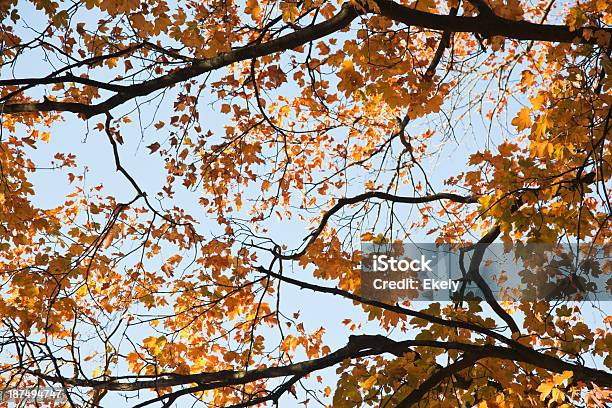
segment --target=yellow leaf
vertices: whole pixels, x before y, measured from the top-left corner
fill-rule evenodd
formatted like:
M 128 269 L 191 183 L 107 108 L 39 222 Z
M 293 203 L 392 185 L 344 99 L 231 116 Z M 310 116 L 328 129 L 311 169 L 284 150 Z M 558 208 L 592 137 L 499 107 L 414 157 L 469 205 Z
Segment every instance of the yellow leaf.
M 381 245 L 389 243 L 389 240 L 381 233 L 379 233 L 372 241 L 374 244 Z
M 246 3 L 246 7 L 245 12 L 250 15 L 255 19 L 259 17 L 261 10 L 261 9 L 257 0 L 247 0 Z
M 547 383 L 543 383 L 538 386 L 537 391 L 541 393 L 540 398 L 541 401 L 544 401 L 548 396 L 551 392 L 554 386 L 555 385 L 551 382 L 545 382 Z
M 521 131 L 531 126 L 532 122 L 530 114 L 530 110 L 525 107 L 520 110 L 518 116 L 513 119 L 511 123 L 516 127 L 518 131 Z
M 361 240 L 365 242 L 372 241 L 374 237 L 373 233 L 371 232 L 367 232 L 361 235 Z
M 561 374 L 555 375 L 553 381 L 556 386 L 561 385 L 565 380 L 569 380 L 573 376 L 573 372 L 571 371 L 565 371 Z
M 371 376 L 360 384 L 363 389 L 367 390 L 371 388 L 372 386 L 376 384 L 377 380 L 377 379 L 376 375 L 372 375 L 374 376 Z
M 282 17 L 284 22 L 289 22 L 293 23 L 299 15 L 299 11 L 296 5 L 296 3 L 287 1 L 283 2 L 281 2 L 280 7 L 282 11 Z
M 349 96 L 356 89 L 363 84 L 363 79 L 361 75 L 356 71 L 353 62 L 347 59 L 342 62 L 342 67 L 340 71 L 337 75 L 341 78 L 341 80 L 338 85 L 338 90 L 344 91 L 346 96 Z
M 560 403 L 561 402 L 564 400 L 565 396 L 564 392 L 557 388 L 555 388 L 552 390 L 551 401 L 549 402 L 549 406 L 554 402 Z

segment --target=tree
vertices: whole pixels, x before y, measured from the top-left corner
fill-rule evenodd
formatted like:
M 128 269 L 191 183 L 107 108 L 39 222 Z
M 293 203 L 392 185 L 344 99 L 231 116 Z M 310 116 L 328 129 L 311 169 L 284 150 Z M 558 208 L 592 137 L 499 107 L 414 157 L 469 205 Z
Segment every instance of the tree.
M 611 400 L 610 318 L 604 309 L 590 325 L 583 304 L 543 301 L 498 302 L 479 273 L 482 252 L 490 243 L 580 242 L 605 246 L 610 244 L 610 141 L 612 90 L 612 3 L 603 0 L 531 2 L 492 0 L 245 1 L 86 1 L 10 0 L 1 3 L 1 220 L 0 380 L 5 388 L 47 383 L 64 389 L 70 406 L 103 406 L 117 392 L 135 399 L 134 406 L 187 406 L 195 401 L 205 406 L 308 405 L 409 407 L 414 406 L 601 406 Z M 485 301 L 423 304 L 374 300 L 360 295 L 359 241 L 406 239 L 401 230 L 473 252 L 468 276 L 481 288 Z M 52 182 L 67 183 L 74 192 L 52 208 L 37 201 L 35 177 L 43 171 L 32 150 L 73 143 L 80 131 L 60 127 L 70 117 L 105 137 L 113 152 L 104 169 L 118 172 L 132 192 L 128 200 L 106 193 L 108 186 L 92 185 L 76 170 L 83 164 L 77 154 L 54 151 Z M 146 191 L 125 146 L 141 137 L 166 178 L 159 191 Z M 352 315 L 328 314 L 323 324 L 302 317 L 308 307 L 331 297 L 354 308 Z M 459 156 L 441 170 L 460 169 L 451 175 L 429 170 L 444 149 L 456 149 Z M 303 307 L 291 310 L 283 293 L 299 294 Z M 324 333 L 334 325 L 353 334 L 342 340 Z

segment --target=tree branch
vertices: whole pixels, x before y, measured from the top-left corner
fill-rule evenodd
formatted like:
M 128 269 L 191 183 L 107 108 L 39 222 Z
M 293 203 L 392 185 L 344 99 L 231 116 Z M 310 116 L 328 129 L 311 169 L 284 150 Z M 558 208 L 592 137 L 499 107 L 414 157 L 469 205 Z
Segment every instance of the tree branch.
M 358 10 L 355 6 L 345 3 L 340 12 L 328 20 L 298 30 L 267 42 L 248 45 L 212 58 L 196 61 L 186 67 L 175 70 L 157 78 L 133 85 L 127 86 L 122 91 L 100 103 L 92 105 L 68 102 L 45 101 L 28 103 L 0 104 L 0 111 L 7 114 L 58 111 L 74 112 L 89 118 L 108 111 L 138 96 L 143 96 L 240 61 L 258 58 L 278 52 L 293 49 L 348 27 L 355 18 L 364 14 L 364 10 Z M 484 37 L 501 36 L 517 40 L 528 40 L 573 43 L 595 43 L 597 35 L 587 38 L 582 34 L 587 30 L 593 32 L 601 30 L 612 33 L 611 29 L 601 29 L 594 27 L 586 27 L 571 31 L 568 26 L 562 25 L 539 24 L 523 21 L 514 21 L 483 12 L 475 17 L 442 15 L 419 11 L 390 0 L 375 0 L 379 10 L 366 10 L 372 14 L 379 14 L 397 22 L 426 29 L 454 32 L 468 32 L 479 34 Z
M 286 260 L 293 260 L 298 259 L 305 254 L 308 248 L 318 237 L 323 231 L 332 216 L 346 206 L 356 204 L 363 201 L 374 198 L 397 203 L 414 204 L 421 204 L 436 201 L 446 200 L 459 203 L 471 204 L 479 202 L 476 196 L 463 196 L 452 193 L 440 193 L 418 197 L 413 197 L 399 196 L 384 192 L 376 191 L 370 191 L 351 197 L 338 199 L 338 202 L 324 214 L 317 228 L 305 238 L 306 244 L 302 250 L 296 253 L 289 255 L 278 254 L 277 257 Z
M 422 383 L 398 404 L 395 408 L 408 408 L 421 401 L 425 395 L 445 379 L 471 366 L 482 357 L 478 355 L 472 354 L 466 356 L 443 368 L 437 371 L 430 377 Z
M 68 385 L 113 391 L 130 391 L 153 388 L 178 386 L 195 383 L 199 385 L 177 391 L 177 393 L 185 394 L 253 382 L 259 380 L 290 376 L 302 376 L 337 364 L 345 360 L 384 354 L 388 353 L 397 356 L 412 352 L 414 347 L 426 347 L 460 351 L 473 358 L 479 359 L 488 358 L 496 358 L 524 363 L 552 372 L 572 371 L 574 380 L 592 382 L 602 387 L 612 387 L 612 374 L 600 370 L 566 362 L 556 357 L 526 348 L 516 349 L 486 344 L 482 345 L 428 340 L 415 340 L 395 341 L 381 335 L 359 335 L 350 337 L 347 345 L 323 357 L 283 366 L 260 368 L 248 372 L 228 370 L 185 375 L 172 373 L 162 374 L 150 380 L 139 380 L 131 382 L 119 382 L 116 378 L 102 381 L 72 378 L 63 378 L 45 374 L 37 371 L 28 372 L 52 383 L 63 382 Z M 168 394 L 138 405 L 142 406 L 168 398 L 173 394 Z
M 305 282 L 275 273 L 259 266 L 257 270 L 282 281 L 302 288 L 312 290 L 321 293 L 336 295 L 346 298 L 359 303 L 377 307 L 392 312 L 425 320 L 431 323 L 458 329 L 464 329 L 483 334 L 513 347 L 522 346 L 513 340 L 507 338 L 501 334 L 485 327 L 480 326 L 476 324 L 462 321 L 445 319 L 441 317 L 430 315 L 426 313 L 405 308 L 398 305 L 391 305 L 379 301 L 366 298 L 338 288 L 323 286 Z

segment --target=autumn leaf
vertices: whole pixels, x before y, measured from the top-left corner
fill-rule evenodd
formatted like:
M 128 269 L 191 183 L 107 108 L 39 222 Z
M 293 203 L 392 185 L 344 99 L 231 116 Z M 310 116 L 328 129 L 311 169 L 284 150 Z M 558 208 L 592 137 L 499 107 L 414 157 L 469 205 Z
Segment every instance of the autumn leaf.
M 150 150 L 150 154 L 152 154 L 156 152 L 160 147 L 160 144 L 157 142 L 156 142 L 146 147 Z
M 511 123 L 516 127 L 519 132 L 527 128 L 531 127 L 532 123 L 531 117 L 531 113 L 529 109 L 525 107 L 522 107 L 517 116 L 513 119 Z

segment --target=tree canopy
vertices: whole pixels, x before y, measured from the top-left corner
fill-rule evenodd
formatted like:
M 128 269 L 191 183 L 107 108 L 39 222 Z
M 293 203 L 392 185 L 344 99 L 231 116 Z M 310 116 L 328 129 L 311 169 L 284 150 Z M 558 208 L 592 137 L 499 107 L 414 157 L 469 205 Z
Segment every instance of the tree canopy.
M 345 0 L 185 0 L 5 0 L 0 3 L 0 388 L 46 385 L 62 388 L 69 406 L 223 406 L 538 407 L 603 406 L 612 400 L 610 309 L 607 303 L 496 299 L 480 273 L 483 249 L 495 242 L 508 248 L 529 244 L 568 242 L 609 247 L 611 235 L 612 2 L 601 0 Z M 482 290 L 483 301 L 464 299 L 454 302 L 390 302 L 365 297 L 360 291 L 361 242 L 393 243 L 412 239 L 450 245 L 471 256 L 466 276 Z M 89 180 L 84 165 L 121 177 L 121 189 Z M 103 139 L 112 154 L 91 163 L 81 154 L 95 139 Z M 44 183 L 71 190 L 61 201 L 50 203 L 39 196 Z M 609 262 L 598 273 L 610 274 Z

